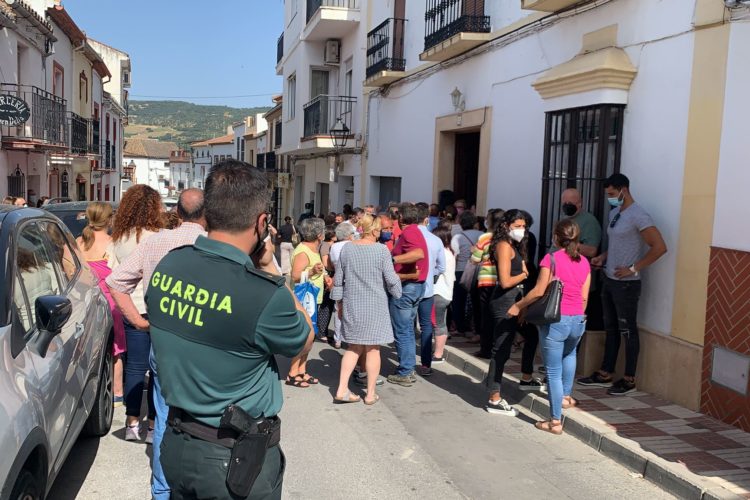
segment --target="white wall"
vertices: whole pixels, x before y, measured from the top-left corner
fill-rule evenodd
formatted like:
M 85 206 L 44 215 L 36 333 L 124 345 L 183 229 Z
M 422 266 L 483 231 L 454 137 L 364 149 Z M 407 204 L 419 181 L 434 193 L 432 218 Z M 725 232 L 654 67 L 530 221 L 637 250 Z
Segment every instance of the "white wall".
M 748 202 L 748 186 L 750 186 L 750 149 L 748 133 L 747 118 L 750 114 L 750 98 L 747 93 L 750 88 L 750 68 L 747 50 L 750 45 L 750 24 L 737 22 L 732 24 L 729 44 L 730 48 L 727 71 L 727 84 L 724 105 L 724 117 L 717 188 L 713 241 L 713 246 L 750 252 L 750 232 L 747 227 L 750 216 L 750 206 Z
M 652 215 L 672 251 L 646 272 L 640 319 L 646 327 L 667 334 L 671 328 L 674 274 L 680 216 L 682 183 L 692 60 L 693 35 L 679 35 L 691 29 L 692 7 L 681 0 L 632 0 L 628 2 L 616 1 L 557 24 L 546 30 L 438 72 L 425 79 L 393 86 L 387 96 L 374 97 L 369 122 L 368 175 L 402 177 L 402 199 L 417 201 L 431 201 L 436 118 L 454 113 L 449 93 L 457 86 L 465 95 L 467 110 L 492 107 L 492 125 L 487 207 L 525 208 L 538 220 L 541 201 L 543 152 L 546 104 L 530 85 L 546 70 L 571 59 L 581 50 L 581 35 L 606 27 L 617 20 L 619 24 L 618 46 L 624 46 L 638 72 L 630 91 L 624 123 L 621 171 L 631 178 L 634 196 Z M 507 15 L 510 20 L 516 15 L 511 9 Z M 362 202 L 378 202 L 376 198 Z
M 170 172 L 167 159 L 154 159 L 139 157 L 126 157 L 124 162 L 128 163 L 132 160 L 136 164 L 135 175 L 135 184 L 146 184 L 160 192 L 160 194 L 166 195 L 167 193 L 164 182 L 159 181 L 159 176 L 164 176 L 164 179 L 170 179 Z

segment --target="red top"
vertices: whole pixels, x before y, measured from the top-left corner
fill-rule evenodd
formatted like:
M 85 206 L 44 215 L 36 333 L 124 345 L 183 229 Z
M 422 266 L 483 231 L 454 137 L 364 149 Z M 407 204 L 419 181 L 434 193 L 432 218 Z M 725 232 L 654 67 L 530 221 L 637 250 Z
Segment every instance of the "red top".
M 395 269 L 397 273 L 402 273 L 406 274 L 414 272 L 416 264 L 419 269 L 419 282 L 425 282 L 429 273 L 429 263 L 427 243 L 422 233 L 419 229 L 417 225 L 413 224 L 403 228 L 401 235 L 397 241 L 392 252 L 393 257 L 398 256 L 419 248 L 423 250 L 424 257 L 413 264 L 396 264 Z
M 387 248 L 392 252 L 394 247 L 394 242 L 397 241 L 401 234 L 401 229 L 398 220 L 392 220 L 392 235 L 391 239 L 386 244 Z

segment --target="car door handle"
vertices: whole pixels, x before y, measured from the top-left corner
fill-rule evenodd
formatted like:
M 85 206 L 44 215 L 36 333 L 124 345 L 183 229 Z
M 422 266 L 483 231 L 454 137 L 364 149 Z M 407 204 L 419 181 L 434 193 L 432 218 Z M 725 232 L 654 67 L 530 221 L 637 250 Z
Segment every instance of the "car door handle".
M 76 323 L 75 328 L 74 338 L 76 339 L 80 338 L 83 334 L 85 330 L 84 324 L 80 323 Z

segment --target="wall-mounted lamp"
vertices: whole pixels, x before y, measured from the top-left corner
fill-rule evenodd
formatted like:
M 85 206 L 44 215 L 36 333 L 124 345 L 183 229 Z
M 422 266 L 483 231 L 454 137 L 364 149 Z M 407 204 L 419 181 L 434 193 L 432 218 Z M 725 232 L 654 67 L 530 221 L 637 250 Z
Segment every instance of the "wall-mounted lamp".
M 450 93 L 451 97 L 453 106 L 456 112 L 463 112 L 465 109 L 465 99 L 461 91 L 457 87 Z

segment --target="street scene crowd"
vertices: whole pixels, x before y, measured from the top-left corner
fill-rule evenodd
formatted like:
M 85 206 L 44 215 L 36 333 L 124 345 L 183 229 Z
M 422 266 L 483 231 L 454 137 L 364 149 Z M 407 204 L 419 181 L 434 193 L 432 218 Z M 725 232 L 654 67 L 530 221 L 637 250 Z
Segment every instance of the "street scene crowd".
M 145 185 L 134 185 L 125 194 L 115 214 L 109 202 L 90 202 L 86 213 L 87 225 L 77 243 L 108 299 L 114 320 L 114 405 L 126 407 L 125 440 L 153 443 L 153 498 L 279 498 L 285 461 L 279 443 L 282 378 L 289 387 L 302 390 L 321 383 L 306 363 L 314 338 L 342 351 L 339 382 L 332 403 L 375 405 L 379 400 L 377 386 L 387 383 L 409 388 L 445 360 L 445 345 L 454 337 L 477 345 L 477 357 L 489 359 L 486 412 L 513 417 L 518 412 L 501 394 L 504 369 L 514 346 L 522 350 L 521 391 L 546 391 L 550 406 L 549 419 L 535 424 L 539 430 L 562 435 L 562 410 L 578 404 L 572 396 L 578 345 L 586 329 L 586 310 L 589 300 L 601 300 L 607 338 L 602 368 L 577 383 L 607 387 L 610 395 L 624 395 L 636 390 L 635 372 L 639 349 L 636 320 L 641 272 L 667 251 L 649 215 L 634 201 L 626 176 L 617 173 L 606 180 L 604 195 L 612 208 L 606 225 L 607 245 L 602 249 L 601 224 L 583 207 L 576 189 L 564 190 L 560 202 L 564 216 L 553 228 L 551 249 L 539 256 L 532 218 L 526 210 L 493 208 L 482 216 L 460 199 L 441 204 L 410 202 L 360 208 L 344 206 L 342 212 L 314 215 L 311 210 L 274 228 L 267 211 L 269 188 L 261 173 L 248 164 L 230 159 L 213 167 L 204 190 L 184 189 L 173 212 L 166 212 L 158 192 Z M 398 361 L 396 370 L 381 377 L 381 350 L 394 346 Z M 621 339 L 625 339 L 625 376 L 612 380 Z M 227 470 L 207 470 L 208 456 L 218 456 L 238 465 Z M 279 374 L 274 355 L 292 358 L 288 374 Z M 604 276 L 592 294 L 592 269 L 602 269 Z M 538 349 L 544 361 L 536 378 L 534 364 Z M 147 415 L 142 415 L 144 392 L 147 396 Z M 247 436 L 260 438 L 243 448 Z M 144 416 L 149 428 L 139 427 Z

